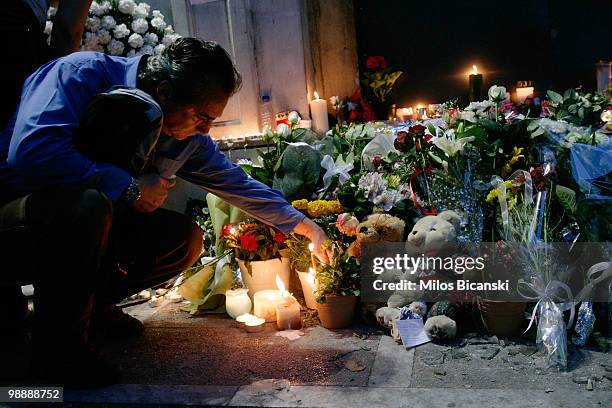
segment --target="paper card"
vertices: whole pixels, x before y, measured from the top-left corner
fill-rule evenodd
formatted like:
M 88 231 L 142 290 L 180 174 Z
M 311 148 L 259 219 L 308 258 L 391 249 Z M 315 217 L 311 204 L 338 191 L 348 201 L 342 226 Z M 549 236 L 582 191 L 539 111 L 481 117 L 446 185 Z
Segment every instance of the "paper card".
M 424 329 L 424 324 L 422 319 L 409 319 L 407 320 L 396 320 L 395 323 L 403 344 L 406 349 L 408 349 L 432 341 L 427 335 Z

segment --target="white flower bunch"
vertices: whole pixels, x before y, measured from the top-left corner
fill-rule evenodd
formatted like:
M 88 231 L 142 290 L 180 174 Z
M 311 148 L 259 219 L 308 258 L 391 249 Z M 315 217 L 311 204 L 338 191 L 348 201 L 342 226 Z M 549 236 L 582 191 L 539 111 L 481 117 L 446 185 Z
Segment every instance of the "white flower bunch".
M 150 5 L 143 2 L 137 3 L 133 0 L 93 0 L 90 7 L 88 16 L 85 23 L 85 28 L 81 45 L 81 50 L 97 51 L 117 56 L 158 55 L 162 53 L 166 47 L 181 37 L 173 31 L 172 25 L 167 24 L 163 14 L 158 10 L 152 10 Z M 53 26 L 52 22 L 57 10 L 53 7 L 48 10 L 48 20 L 44 31 L 49 37 Z
M 374 172 L 369 172 L 362 176 L 361 177 L 358 182 L 358 187 L 363 189 L 368 201 L 372 202 L 376 207 L 381 208 L 386 211 L 388 211 L 398 202 L 407 197 L 406 196 L 405 191 L 404 185 L 400 185 L 400 190 L 388 188 L 388 183 L 380 173 Z

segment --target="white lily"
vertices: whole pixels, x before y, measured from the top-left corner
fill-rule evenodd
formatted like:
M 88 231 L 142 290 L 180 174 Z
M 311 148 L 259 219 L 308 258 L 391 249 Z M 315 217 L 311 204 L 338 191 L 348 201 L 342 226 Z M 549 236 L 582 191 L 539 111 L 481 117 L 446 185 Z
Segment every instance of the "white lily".
M 458 139 L 455 134 L 454 128 L 449 130 L 445 131 L 444 135 L 440 137 L 436 137 L 432 139 L 433 144 L 442 150 L 448 157 L 452 157 L 459 152 L 463 152 L 465 145 L 475 140 L 475 136 L 471 136 Z

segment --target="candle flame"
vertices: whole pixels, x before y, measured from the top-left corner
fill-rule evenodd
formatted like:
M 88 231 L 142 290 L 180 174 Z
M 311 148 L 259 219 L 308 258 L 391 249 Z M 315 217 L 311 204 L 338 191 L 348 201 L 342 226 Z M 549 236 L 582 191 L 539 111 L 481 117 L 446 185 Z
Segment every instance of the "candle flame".
M 288 292 L 287 292 L 284 284 L 278 275 L 276 275 L 276 284 L 283 297 L 286 296 L 287 296 Z
M 478 73 L 477 66 L 475 65 L 472 66 L 473 70 L 473 73 L 476 74 Z
M 232 235 L 236 233 L 236 228 L 234 227 L 233 226 L 230 230 L 230 234 L 232 234 Z
M 309 243 L 308 247 L 310 252 L 313 252 L 314 250 L 314 243 Z
M 314 92 L 314 98 L 315 100 L 320 99 L 318 94 L 315 90 Z

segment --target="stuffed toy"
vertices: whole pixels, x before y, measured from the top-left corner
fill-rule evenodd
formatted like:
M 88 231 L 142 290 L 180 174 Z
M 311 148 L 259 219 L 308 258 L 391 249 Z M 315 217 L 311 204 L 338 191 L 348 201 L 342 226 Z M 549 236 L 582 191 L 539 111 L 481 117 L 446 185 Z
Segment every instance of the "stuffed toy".
M 357 239 L 349 246 L 348 253 L 361 255 L 361 243 L 394 242 L 402 242 L 404 239 L 404 233 L 405 223 L 400 219 L 391 215 L 383 213 L 376 213 L 370 215 L 359 224 L 356 229 L 357 233 L 356 235 Z M 385 317 L 379 317 L 378 309 L 382 305 L 378 303 L 362 303 L 362 316 L 365 322 L 370 323 L 375 322 L 385 321 Z M 400 271 L 388 271 L 386 275 L 398 275 L 396 276 L 385 276 L 384 279 L 393 280 L 400 275 Z
M 424 329 L 427 334 L 432 340 L 436 341 L 440 341 L 449 340 L 455 337 L 457 330 L 457 326 L 455 321 L 447 316 L 441 315 L 433 316 L 427 319 L 425 323 Z
M 416 256 L 420 255 L 435 256 L 443 256 L 453 251 L 457 243 L 457 234 L 460 230 L 460 217 L 454 211 L 444 211 L 435 216 L 426 216 L 417 221 L 408 236 L 406 243 L 406 249 L 408 253 Z

